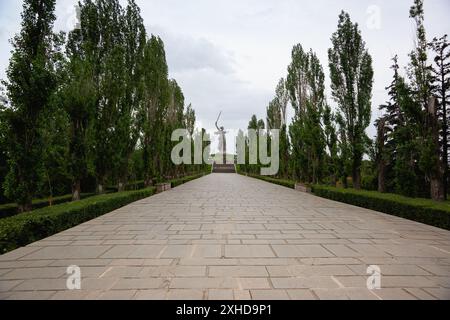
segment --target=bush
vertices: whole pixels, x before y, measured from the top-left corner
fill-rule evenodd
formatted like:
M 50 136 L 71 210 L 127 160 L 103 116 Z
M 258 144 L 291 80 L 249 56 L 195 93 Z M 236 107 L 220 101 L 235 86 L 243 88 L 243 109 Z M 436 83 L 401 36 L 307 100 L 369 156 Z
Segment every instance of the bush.
M 13 216 L 18 214 L 18 205 L 14 203 L 8 204 L 0 205 L 0 219 Z M 63 204 L 72 201 L 72 195 L 65 195 L 63 196 L 55 197 L 52 199 L 53 205 Z M 33 209 L 39 209 L 44 208 L 49 206 L 49 199 L 43 199 L 39 200 L 33 200 Z M 81 199 L 85 199 L 95 195 L 91 193 L 81 194 Z
M 271 177 L 267 176 L 264 176 L 249 174 L 246 176 L 250 177 L 265 181 L 271 183 L 279 185 L 293 189 L 295 189 L 295 186 L 296 182 L 291 180 L 281 179 Z M 239 174 L 244 175 L 246 175 L 247 174 L 241 173 Z
M 150 196 L 156 192 L 155 188 L 148 188 L 148 189 L 96 196 L 83 200 L 53 206 L 18 215 L 0 220 L 0 253 L 4 253 L 29 244 L 60 232 L 120 208 L 128 204 Z
M 313 186 L 313 193 L 318 196 L 329 199 L 361 207 L 370 209 L 392 215 L 423 223 L 448 230 L 450 230 L 450 202 L 439 203 L 428 199 L 412 198 L 402 196 L 394 194 L 386 194 L 373 191 L 369 191 L 349 189 L 343 189 L 325 186 Z

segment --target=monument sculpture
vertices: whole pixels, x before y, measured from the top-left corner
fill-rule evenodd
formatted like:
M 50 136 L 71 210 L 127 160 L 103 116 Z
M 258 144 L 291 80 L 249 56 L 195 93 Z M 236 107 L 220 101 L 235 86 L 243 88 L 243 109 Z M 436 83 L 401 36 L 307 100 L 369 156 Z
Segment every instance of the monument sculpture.
M 219 136 L 219 156 L 222 155 L 222 164 L 226 164 L 227 162 L 227 155 L 226 136 L 227 132 L 226 132 L 224 127 L 223 126 L 219 127 L 218 125 L 222 112 L 220 112 L 217 120 L 215 124 L 216 127 L 218 131 L 218 132 L 214 133 Z

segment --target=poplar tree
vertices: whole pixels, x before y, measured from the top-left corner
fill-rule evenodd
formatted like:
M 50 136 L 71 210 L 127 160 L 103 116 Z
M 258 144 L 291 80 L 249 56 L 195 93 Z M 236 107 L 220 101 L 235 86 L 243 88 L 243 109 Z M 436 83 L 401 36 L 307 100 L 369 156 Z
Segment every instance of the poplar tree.
M 18 203 L 20 212 L 30 211 L 32 207 L 32 200 L 37 188 L 39 177 L 39 168 L 42 164 L 44 146 L 39 130 L 42 116 L 57 85 L 53 61 L 55 49 L 54 42 L 53 25 L 56 18 L 54 13 L 55 9 L 55 0 L 25 0 L 23 4 L 21 32 L 12 39 L 13 50 L 7 73 L 8 81 L 3 82 L 6 88 L 8 98 L 12 107 L 6 111 L 7 123 L 9 170 L 4 187 L 6 195 Z
M 292 143 L 292 166 L 295 177 L 307 182 L 317 183 L 322 179 L 323 173 L 323 165 L 325 150 L 325 143 L 322 125 L 322 117 L 325 101 L 324 88 L 325 90 L 324 82 L 325 76 L 319 60 L 313 51 L 305 52 L 299 43 L 292 49 L 292 62 L 288 68 L 287 87 L 290 93 L 291 104 L 294 108 L 295 113 L 293 122 L 290 128 L 290 135 Z
M 369 126 L 371 118 L 371 105 L 373 78 L 372 59 L 361 36 L 358 24 L 352 22 L 348 13 L 342 11 L 339 17 L 338 27 L 336 32 L 331 36 L 332 46 L 328 51 L 331 82 L 332 95 L 337 104 L 339 109 L 343 127 L 346 133 L 346 137 L 351 165 L 351 169 L 354 188 L 361 189 L 361 168 L 363 156 L 366 150 L 366 145 L 367 137 L 365 133 L 366 128 Z
M 445 198 L 447 198 L 448 190 L 449 168 L 449 119 L 448 107 L 450 104 L 450 95 L 449 91 L 450 87 L 450 45 L 447 39 L 447 35 L 441 36 L 443 37 L 433 39 L 429 46 L 434 51 L 434 65 L 432 69 L 432 77 L 433 85 L 432 90 L 438 99 L 438 116 L 441 122 L 440 136 L 441 142 L 442 164 L 444 168 L 444 175 L 443 179 L 444 183 L 444 192 Z
M 136 4 L 134 0 L 129 0 L 125 11 L 120 19 L 121 23 L 124 42 L 123 45 L 124 49 L 123 56 L 118 62 L 122 67 L 123 76 L 122 80 L 123 91 L 118 103 L 118 116 L 114 138 L 115 142 L 114 163 L 113 161 L 114 170 L 117 174 L 118 186 L 119 191 L 123 191 L 128 179 L 130 159 L 135 149 L 141 130 L 137 114 L 143 104 L 144 98 L 143 65 L 143 60 L 146 41 L 146 32 L 139 8 Z
M 139 118 L 142 128 L 142 141 L 145 184 L 150 185 L 154 182 L 154 178 L 160 175 L 160 164 L 161 160 L 159 155 L 161 148 L 161 141 L 163 137 L 164 121 L 166 117 L 167 107 L 169 95 L 168 69 L 163 41 L 159 37 L 152 35 L 147 42 L 144 52 L 143 70 L 144 82 L 144 102 L 139 113 Z

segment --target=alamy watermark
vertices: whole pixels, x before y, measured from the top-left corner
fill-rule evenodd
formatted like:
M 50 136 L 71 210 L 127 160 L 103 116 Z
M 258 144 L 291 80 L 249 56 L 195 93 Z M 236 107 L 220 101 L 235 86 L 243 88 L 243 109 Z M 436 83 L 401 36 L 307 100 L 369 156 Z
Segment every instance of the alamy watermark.
M 381 288 L 381 270 L 380 266 L 372 265 L 367 268 L 367 274 L 370 275 L 367 280 L 367 288 L 370 290 L 380 290 Z
M 68 290 L 81 290 L 81 269 L 79 266 L 73 265 L 68 267 L 66 273 L 68 276 L 66 283 L 66 286 Z
M 367 16 L 366 25 L 369 30 L 379 30 L 381 29 L 382 21 L 382 12 L 380 7 L 376 5 L 372 5 L 368 7 L 366 12 Z
M 242 165 L 248 164 L 253 165 L 262 164 L 261 175 L 270 176 L 278 174 L 280 163 L 280 130 L 276 129 L 266 131 L 249 129 L 246 136 L 239 133 L 235 139 L 236 143 L 236 164 Z M 179 129 L 174 131 L 171 138 L 172 142 L 179 142 L 173 149 L 171 155 L 171 160 L 175 165 L 179 165 L 183 164 L 188 165 L 212 164 L 210 157 L 210 144 L 203 148 L 205 142 L 211 142 L 208 135 L 197 134 L 191 138 L 187 129 Z M 221 157 L 217 157 L 216 163 L 223 164 Z M 223 140 L 219 151 L 223 148 Z M 221 152 L 226 154 L 226 150 Z

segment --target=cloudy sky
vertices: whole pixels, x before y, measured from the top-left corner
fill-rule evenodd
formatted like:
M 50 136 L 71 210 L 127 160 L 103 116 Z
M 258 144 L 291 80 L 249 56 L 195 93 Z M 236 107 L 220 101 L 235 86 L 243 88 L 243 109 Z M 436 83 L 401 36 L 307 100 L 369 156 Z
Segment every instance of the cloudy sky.
M 280 77 L 285 77 L 293 45 L 301 43 L 305 49 L 311 48 L 317 52 L 328 78 L 328 66 L 327 51 L 331 44 L 330 37 L 336 29 L 338 17 L 341 10 L 349 12 L 353 21 L 359 23 L 368 48 L 374 60 L 375 81 L 373 96 L 373 119 L 379 115 L 378 106 L 388 98 L 384 89 L 391 81 L 390 60 L 394 54 L 399 54 L 401 66 L 406 66 L 408 52 L 412 49 L 414 37 L 414 26 L 408 14 L 413 0 L 344 0 L 340 1 L 330 0 L 213 0 L 137 0 L 149 33 L 160 35 L 165 43 L 170 75 L 178 81 L 184 92 L 187 103 L 191 102 L 196 110 L 199 127 L 212 128 L 219 111 L 223 111 L 223 124 L 226 128 L 245 129 L 252 114 L 257 114 L 259 118 L 265 118 L 265 109 L 274 94 L 274 89 Z M 0 78 L 4 78 L 11 48 L 8 41 L 20 28 L 21 0 L 0 0 Z M 425 0 L 427 34 L 429 39 L 450 32 L 450 0 Z M 57 0 L 57 20 L 55 30 L 69 31 L 75 23 L 74 6 L 77 0 Z M 372 125 L 368 130 L 371 136 L 375 130 Z M 328 100 L 334 105 L 328 90 Z

